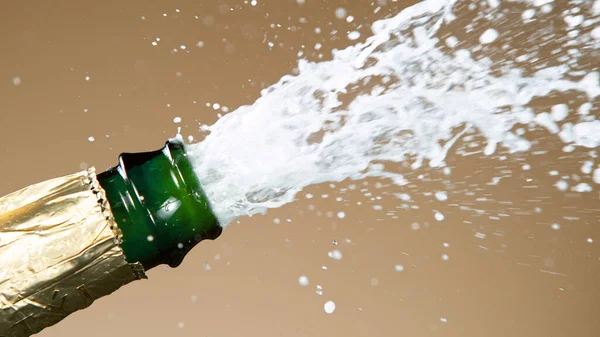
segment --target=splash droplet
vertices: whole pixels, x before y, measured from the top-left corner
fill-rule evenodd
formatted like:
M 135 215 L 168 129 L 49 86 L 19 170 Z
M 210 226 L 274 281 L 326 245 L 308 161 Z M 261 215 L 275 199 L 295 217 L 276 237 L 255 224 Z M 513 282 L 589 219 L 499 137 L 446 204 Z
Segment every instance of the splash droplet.
M 336 304 L 332 301 L 327 301 L 324 306 L 324 309 L 327 314 L 331 314 L 335 311 L 336 307 Z
M 309 280 L 307 276 L 303 275 L 299 277 L 298 281 L 301 286 L 308 286 L 309 284 Z
M 484 44 L 488 44 L 493 42 L 498 38 L 499 34 L 495 29 L 489 28 L 491 29 L 488 29 L 481 35 L 479 39 L 480 43 Z

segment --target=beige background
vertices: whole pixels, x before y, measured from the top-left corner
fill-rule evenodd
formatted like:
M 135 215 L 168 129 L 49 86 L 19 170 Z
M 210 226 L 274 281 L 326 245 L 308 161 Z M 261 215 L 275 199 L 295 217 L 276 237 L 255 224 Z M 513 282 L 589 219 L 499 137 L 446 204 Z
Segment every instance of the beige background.
M 232 224 L 217 241 L 201 243 L 178 269 L 157 268 L 149 273 L 150 280 L 134 283 L 40 334 L 44 337 L 99 336 L 332 336 L 598 336 L 600 305 L 600 242 L 598 193 L 562 193 L 552 186 L 558 179 L 547 174 L 552 168 L 591 181 L 579 171 L 585 150 L 565 155 L 549 137 L 538 147 L 555 149 L 549 154 L 528 158 L 518 154 L 506 160 L 473 157 L 449 159 L 451 176 L 424 169 L 408 174 L 414 184 L 400 189 L 374 188 L 376 181 L 368 181 L 369 192 L 383 197 L 384 211 L 375 211 L 361 191 L 344 194 L 325 185 L 309 188 L 313 200 L 302 199 L 286 207 Z M 408 1 L 389 2 L 373 15 L 377 1 L 307 1 L 302 7 L 292 0 L 260 1 L 255 7 L 240 1 L 180 1 L 4 1 L 0 6 L 0 129 L 3 137 L 0 194 L 7 194 L 24 186 L 93 165 L 101 170 L 115 164 L 119 153 L 157 149 L 178 130 L 172 118 L 183 117 L 182 134 L 198 136 L 198 122 L 213 123 L 218 113 L 204 104 L 216 102 L 232 108 L 255 101 L 261 88 L 293 70 L 301 44 L 315 60 L 314 43 L 322 42 L 325 59 L 331 48 L 348 46 L 344 32 L 357 27 L 364 34 L 373 20 L 397 13 Z M 398 220 L 384 214 L 401 203 L 388 193 L 409 192 L 419 210 L 396 209 Z M 344 6 L 356 19 L 352 24 L 334 18 L 334 10 Z M 335 239 L 344 256 L 340 262 L 327 257 Z M 441 204 L 426 192 L 449 190 L 449 201 Z M 496 186 L 486 184 L 509 168 L 515 173 Z M 336 312 L 327 316 L 322 307 L 330 299 L 337 304 Z M 301 288 L 297 277 L 307 274 L 311 285 Z M 434 221 L 433 210 L 440 210 L 447 218 L 442 222 Z M 328 216 L 341 210 L 347 213 L 343 220 Z M 528 172 L 520 168 L 525 162 L 533 166 Z M 553 222 L 562 225 L 558 232 L 551 229 Z M 316 295 L 317 284 L 323 288 L 323 296 Z M 395 271 L 394 265 L 404 265 L 404 271 Z M 419 230 L 410 229 L 413 222 L 421 225 Z M 474 235 L 479 232 L 488 235 L 482 239 Z M 318 25 L 324 33 L 313 33 Z M 276 44 L 270 51 L 266 41 Z M 334 201 L 341 195 L 347 202 Z

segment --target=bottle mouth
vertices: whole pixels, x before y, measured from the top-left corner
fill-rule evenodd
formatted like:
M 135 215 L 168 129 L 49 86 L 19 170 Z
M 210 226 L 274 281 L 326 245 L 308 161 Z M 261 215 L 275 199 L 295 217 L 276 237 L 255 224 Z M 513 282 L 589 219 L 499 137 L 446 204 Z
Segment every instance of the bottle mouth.
M 98 175 L 98 179 L 105 192 L 116 222 L 123 233 L 121 246 L 129 263 L 140 262 L 146 270 L 161 264 L 166 264 L 173 268 L 179 266 L 187 253 L 200 242 L 207 239 L 213 240 L 219 237 L 222 232 L 222 228 L 212 209 L 189 160 L 183 142 L 178 138 L 168 140 L 164 147 L 156 151 L 133 153 L 124 153 L 120 155 L 118 165 Z

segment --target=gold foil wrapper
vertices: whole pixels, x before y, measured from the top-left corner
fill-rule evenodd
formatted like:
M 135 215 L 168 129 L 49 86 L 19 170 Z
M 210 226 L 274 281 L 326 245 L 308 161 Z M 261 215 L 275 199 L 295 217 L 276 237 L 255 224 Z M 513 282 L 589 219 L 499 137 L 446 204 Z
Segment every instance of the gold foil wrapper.
M 36 184 L 0 198 L 0 337 L 20 337 L 29 336 L 57 323 L 75 311 L 87 308 L 98 298 L 110 294 L 127 283 L 146 277 L 142 265 L 128 263 L 119 245 L 121 233 L 114 221 L 103 191 L 97 182 L 94 168 L 82 172 Z

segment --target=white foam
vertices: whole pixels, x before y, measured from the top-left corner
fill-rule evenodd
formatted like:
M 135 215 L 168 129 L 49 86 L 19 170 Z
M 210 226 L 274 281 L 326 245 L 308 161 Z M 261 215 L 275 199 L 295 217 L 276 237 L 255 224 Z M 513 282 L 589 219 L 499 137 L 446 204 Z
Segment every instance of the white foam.
M 555 186 L 561 191 L 566 191 L 568 187 L 568 183 L 567 182 L 563 180 L 560 180 L 556 182 Z
M 348 34 L 347 36 L 349 40 L 356 40 L 360 37 L 360 33 L 357 31 L 353 31 L 349 33 Z
M 570 66 L 542 67 L 528 75 L 511 62 L 501 60 L 502 72 L 492 72 L 493 62 L 488 58 L 474 58 L 468 47 L 478 41 L 466 41 L 460 49 L 452 38 L 444 42 L 453 47 L 449 53 L 440 38 L 440 28 L 462 14 L 453 13 L 454 1 L 424 0 L 393 17 L 375 22 L 372 26 L 373 35 L 353 46 L 335 51 L 331 60 L 320 62 L 299 61 L 297 75 L 285 75 L 275 84 L 263 90 L 257 102 L 226 114 L 211 126 L 202 126 L 211 133 L 200 143 L 187 145 L 192 162 L 216 214 L 224 225 L 241 216 L 259 213 L 292 202 L 305 187 L 315 184 L 378 177 L 400 186 L 406 185 L 408 180 L 385 165 L 371 166 L 376 162 L 409 162 L 414 169 L 426 165 L 443 168 L 445 159 L 455 142 L 468 131 L 475 131 L 486 139 L 485 155 L 493 155 L 500 148 L 506 148 L 510 153 L 528 151 L 531 146 L 524 128 L 515 133 L 513 128 L 535 122 L 569 145 L 569 151 L 579 146 L 593 148 L 600 145 L 600 120 L 575 121 L 558 126 L 556 122 L 566 119 L 563 108 L 554 108 L 552 113 L 534 113 L 528 105 L 532 100 L 562 91 L 580 91 L 591 102 L 600 92 L 598 72 L 588 72 L 578 81 L 565 78 Z M 498 38 L 498 31 L 489 30 L 481 36 L 482 43 L 490 43 Z M 539 37 L 555 38 L 552 26 Z M 551 1 L 529 1 L 536 6 L 547 6 Z M 589 48 L 576 48 L 575 53 L 585 53 Z M 494 54 L 497 59 L 504 56 L 498 49 Z M 342 103 L 342 96 L 351 98 L 348 104 Z M 371 78 L 374 85 L 365 85 Z M 485 48 L 497 48 L 492 43 Z M 517 16 L 515 27 L 521 22 Z M 591 107 L 578 110 L 589 111 Z
M 582 122 L 577 124 L 573 126 L 574 142 L 578 145 L 583 146 L 589 148 L 597 148 L 600 144 L 600 120 L 595 120 L 591 122 Z
M 600 26 L 599 26 L 595 28 L 590 32 L 590 35 L 593 39 L 600 40 Z
M 329 252 L 328 255 L 331 258 L 337 260 L 341 260 L 343 256 L 341 252 L 342 251 L 336 250 Z
M 555 0 L 524 0 L 524 2 L 526 2 L 538 7 L 541 6 L 552 3 Z M 517 0 L 511 0 L 511 1 L 515 1 Z M 518 2 L 520 2 L 520 1 L 516 1 Z
M 497 30 L 491 28 L 489 29 L 488 29 L 481 35 L 479 39 L 480 43 L 484 44 L 488 44 L 493 42 L 494 41 L 499 37 L 499 34 Z
M 499 6 L 500 4 L 500 0 L 487 0 L 488 4 L 491 8 L 495 8 Z
M 557 124 L 552 119 L 550 114 L 546 112 L 544 112 L 537 115 L 536 114 L 535 120 L 537 124 L 544 127 L 550 132 L 555 134 L 559 132 L 559 128 Z
M 581 168 L 581 172 L 585 174 L 589 174 L 592 173 L 593 166 L 593 162 L 591 161 L 585 161 Z
M 536 12 L 536 10 L 534 9 L 527 9 L 522 13 L 522 17 L 524 20 L 528 20 L 534 17 Z
M 573 191 L 581 193 L 587 192 L 591 192 L 592 191 L 592 187 L 589 184 L 585 183 L 580 183 L 578 184 L 572 188 Z
M 587 102 L 583 104 L 578 108 L 578 114 L 583 115 L 588 115 L 590 112 L 592 107 L 592 103 L 591 102 Z
M 544 13 L 550 13 L 553 9 L 554 8 L 552 4 L 546 4 L 541 7 L 541 11 Z
M 459 42 L 457 38 L 455 36 L 451 36 L 446 39 L 446 43 L 448 47 L 453 48 L 457 46 Z
M 573 15 L 568 15 L 564 17 L 565 22 L 571 27 L 575 27 L 580 25 L 584 21 L 584 17 L 583 15 L 579 15 L 571 16 Z
M 593 180 L 596 184 L 600 184 L 600 168 L 598 168 L 593 171 Z
M 435 193 L 435 195 L 436 199 L 440 201 L 446 201 L 448 198 L 447 193 L 442 191 L 439 191 Z
M 567 117 L 568 113 L 568 106 L 565 104 L 559 104 L 554 106 L 553 106 L 551 110 L 552 117 L 554 121 L 561 121 L 563 120 Z

